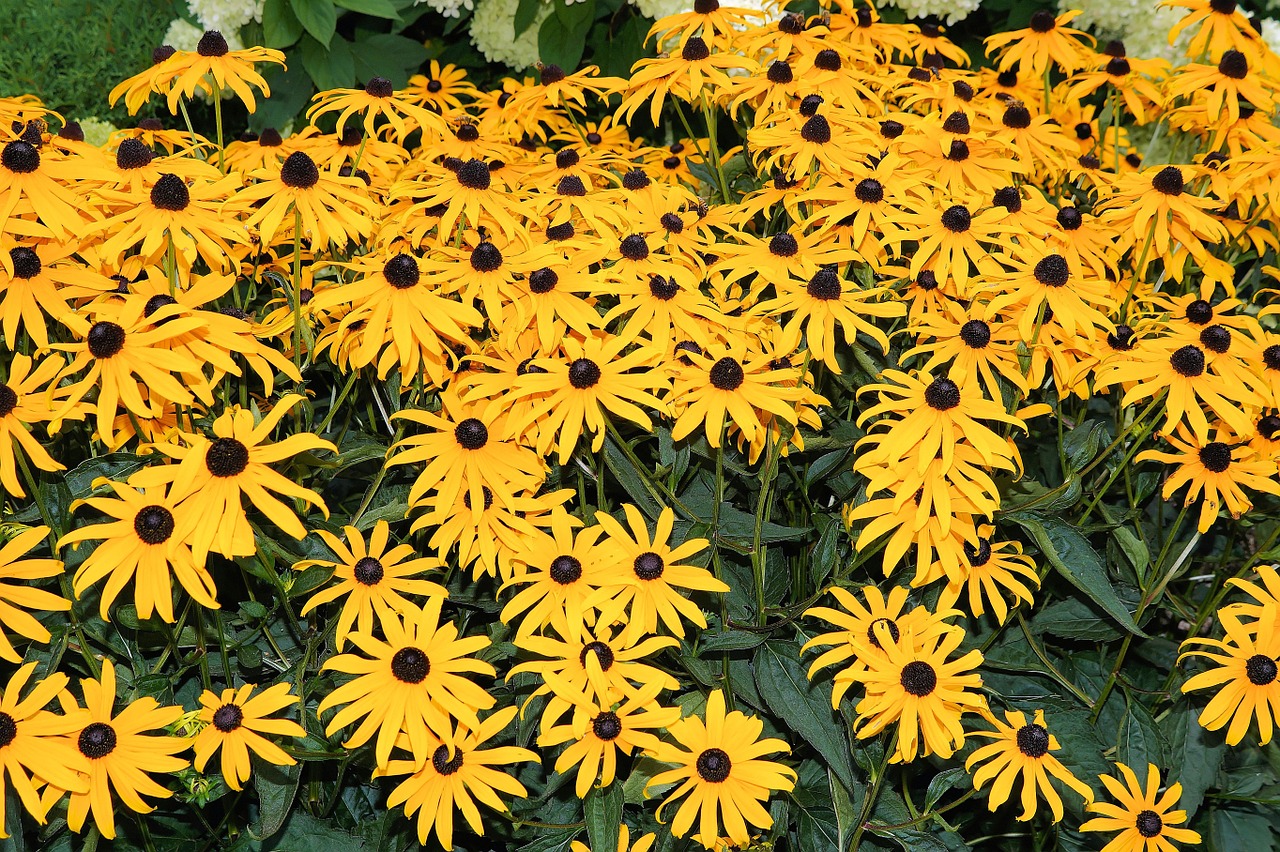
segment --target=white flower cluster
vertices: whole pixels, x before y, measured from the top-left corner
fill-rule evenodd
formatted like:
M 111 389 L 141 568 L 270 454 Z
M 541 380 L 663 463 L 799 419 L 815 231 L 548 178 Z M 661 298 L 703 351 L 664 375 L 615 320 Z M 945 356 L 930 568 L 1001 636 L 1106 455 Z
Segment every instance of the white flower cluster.
M 1072 22 L 1072 26 L 1088 30 L 1104 42 L 1117 38 L 1124 43 L 1128 54 L 1140 58 L 1164 58 L 1176 65 L 1187 61 L 1184 52 L 1191 33 L 1184 32 L 1175 45 L 1169 45 L 1167 32 L 1186 14 L 1186 10 L 1157 6 L 1154 0 L 1059 0 L 1059 10 L 1079 9 L 1084 13 Z
M 414 0 L 414 6 L 420 5 L 425 2 L 433 9 L 446 18 L 458 17 L 463 9 L 470 10 L 474 8 L 472 0 Z M 514 5 L 511 12 L 514 16 Z
M 242 26 L 251 22 L 261 22 L 265 0 L 188 0 L 187 4 L 191 13 L 205 30 L 217 30 L 227 37 L 232 33 L 237 33 Z
M 181 19 L 175 19 L 169 26 L 163 38 L 162 43 L 173 47 L 177 50 L 186 51 L 195 51 L 203 34 L 204 30 Z M 237 30 L 221 31 L 231 50 L 244 49 L 241 41 Z
M 119 128 L 105 120 L 95 117 L 89 117 L 77 121 L 84 135 L 85 142 L 100 148 L 106 144 L 109 136 Z
M 979 8 L 982 0 L 887 0 L 883 5 L 896 7 L 904 11 L 910 20 L 935 15 L 949 26 L 967 17 Z
M 552 5 L 546 2 L 542 3 L 532 24 L 517 38 L 515 34 L 514 20 L 520 0 L 480 0 L 476 5 L 470 28 L 471 41 L 488 61 L 503 63 L 514 69 L 524 69 L 534 65 L 539 60 L 538 41 L 538 31 L 541 24 L 553 11 Z
M 1261 31 L 1262 39 L 1273 53 L 1280 54 L 1280 20 L 1272 18 L 1266 18 L 1261 21 Z
M 657 20 L 669 15 L 684 13 L 692 9 L 692 0 L 631 0 L 632 4 L 636 7 L 642 16 Z

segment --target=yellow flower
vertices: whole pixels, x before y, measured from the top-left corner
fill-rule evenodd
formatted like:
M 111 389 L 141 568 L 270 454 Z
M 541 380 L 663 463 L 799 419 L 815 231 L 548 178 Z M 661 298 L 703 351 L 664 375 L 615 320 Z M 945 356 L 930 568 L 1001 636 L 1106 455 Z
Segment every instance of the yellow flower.
M 197 718 L 207 726 L 194 738 L 195 768 L 201 773 L 215 752 L 221 751 L 221 770 L 225 783 L 233 790 L 239 790 L 250 775 L 250 751 L 275 766 L 295 765 L 296 761 L 275 744 L 261 735 L 303 737 L 307 732 L 297 723 L 289 720 L 267 717 L 298 702 L 298 697 L 290 693 L 291 683 L 282 682 L 255 693 L 256 685 L 246 685 L 237 689 L 227 688 L 220 695 L 206 689 L 200 696 L 201 710 Z

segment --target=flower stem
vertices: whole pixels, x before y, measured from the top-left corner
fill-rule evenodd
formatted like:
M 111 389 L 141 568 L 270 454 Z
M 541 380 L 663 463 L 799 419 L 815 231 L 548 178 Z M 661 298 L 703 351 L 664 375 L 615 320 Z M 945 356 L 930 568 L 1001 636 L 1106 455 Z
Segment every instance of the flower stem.
M 727 204 L 732 202 L 728 183 L 722 167 L 721 154 L 717 139 L 717 120 L 704 92 L 702 99 L 702 110 L 707 127 L 713 167 L 718 180 L 722 201 Z
M 225 161 L 225 148 L 224 144 L 221 102 L 221 88 L 215 77 L 213 81 L 213 95 L 217 141 L 219 170 L 223 175 L 227 173 Z
M 301 304 L 301 250 L 302 220 L 300 210 L 294 205 L 294 251 L 290 297 L 292 302 L 294 326 L 293 341 L 293 358 L 295 367 L 301 368 L 302 329 Z

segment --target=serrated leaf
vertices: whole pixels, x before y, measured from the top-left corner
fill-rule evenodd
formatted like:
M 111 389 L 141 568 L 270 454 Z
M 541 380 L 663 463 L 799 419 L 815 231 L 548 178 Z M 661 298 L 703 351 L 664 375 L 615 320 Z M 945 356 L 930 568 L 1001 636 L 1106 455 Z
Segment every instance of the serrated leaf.
M 765 640 L 765 634 L 739 630 L 710 631 L 701 635 L 699 639 L 699 652 L 719 652 L 748 650 L 759 646 Z
M 1163 736 L 1147 708 L 1140 702 L 1131 696 L 1119 729 L 1116 742 L 1117 748 L 1117 759 L 1130 767 L 1143 768 L 1150 764 L 1163 767 L 1167 765 L 1165 758 L 1166 747 Z
M 336 29 L 337 13 L 333 0 L 291 0 L 290 7 L 305 31 L 321 45 L 328 48 Z
M 1136 624 L 1131 613 L 1119 600 L 1106 573 L 1101 558 L 1084 537 L 1072 526 L 1058 518 L 1030 513 L 1013 513 L 1006 518 L 1023 527 L 1033 538 L 1050 564 L 1070 582 L 1090 597 L 1128 631 L 1144 638 L 1150 638 Z
M 301 763 L 290 766 L 276 766 L 259 761 L 254 776 L 254 784 L 259 800 L 259 816 L 257 824 L 250 831 L 259 841 L 271 837 L 279 831 L 289 816 L 296 794 L 301 774 Z
M 813 747 L 822 762 L 834 772 L 842 784 L 852 793 L 859 788 L 855 775 L 843 722 L 832 709 L 828 689 L 808 682 L 800 656 L 799 644 L 794 642 L 767 642 L 757 651 L 754 661 L 756 683 L 761 697 L 773 714 L 784 721 Z

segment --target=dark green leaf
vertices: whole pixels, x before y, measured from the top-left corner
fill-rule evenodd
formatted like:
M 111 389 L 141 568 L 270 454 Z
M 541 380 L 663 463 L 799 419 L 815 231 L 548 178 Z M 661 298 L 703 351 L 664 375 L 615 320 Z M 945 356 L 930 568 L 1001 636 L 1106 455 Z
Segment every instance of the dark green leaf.
M 375 17 L 393 20 L 399 20 L 399 15 L 396 6 L 389 0 L 333 0 L 338 7 Z
M 520 0 L 514 18 L 514 33 L 517 38 L 521 35 L 533 24 L 542 6 L 541 0 Z
M 1100 420 L 1090 420 L 1069 430 L 1064 437 L 1063 448 L 1068 460 L 1074 470 L 1078 470 L 1095 458 L 1104 441 L 1108 439 L 1108 426 Z
M 259 817 L 257 825 L 253 827 L 252 832 L 257 839 L 265 839 L 276 834 L 284 824 L 290 813 L 297 791 L 301 774 L 301 763 L 290 766 L 276 766 L 262 762 L 257 762 L 254 775 L 254 784 L 258 793 L 259 803 Z
M 1242 803 L 1234 807 L 1215 809 L 1212 814 L 1207 848 L 1217 850 L 1235 850 L 1239 852 L 1266 852 L 1275 848 L 1276 835 L 1266 817 L 1256 805 Z
M 568 29 L 558 15 L 551 15 L 542 22 L 538 34 L 539 57 L 543 63 L 557 65 L 565 69 L 576 69 L 584 51 L 586 34 L 590 21 L 586 21 L 588 26 L 578 29 Z
M 290 6 L 288 0 L 266 0 L 263 9 L 262 19 L 265 47 L 281 49 L 293 45 L 302 35 L 303 27 Z
M 606 789 L 593 788 L 588 794 L 584 802 L 584 812 L 587 831 L 591 849 L 611 849 L 617 845 L 622 818 L 623 802 L 623 784 L 615 783 Z
M 1028 531 L 1052 566 L 1070 582 L 1090 597 L 1127 630 L 1139 636 L 1147 636 L 1135 623 L 1131 614 L 1118 598 L 1106 573 L 1101 558 L 1084 537 L 1076 529 L 1060 518 L 1029 513 L 1016 513 L 1007 517 Z
M 801 808 L 798 821 L 799 848 L 807 852 L 841 852 L 838 821 L 834 810 L 824 807 Z
M 699 651 L 704 652 L 718 652 L 747 650 L 758 646 L 763 643 L 766 634 L 739 630 L 709 631 L 699 637 Z
M 1178 806 L 1187 812 L 1189 820 L 1199 809 L 1206 791 L 1215 785 L 1218 772 L 1226 752 L 1226 748 L 1222 732 L 1209 732 L 1198 723 L 1199 710 L 1184 696 L 1163 720 L 1163 728 L 1169 743 L 1171 765 L 1178 767 L 1178 779 L 1182 785 L 1182 795 Z
M 627 494 L 644 513 L 652 520 L 656 520 L 663 507 L 655 498 L 650 490 L 652 486 L 647 485 L 643 474 L 634 467 L 631 462 L 611 436 L 606 439 L 604 448 L 606 466 L 623 487 Z
M 401 35 L 387 34 L 375 34 L 359 40 L 351 45 L 357 78 L 366 81 L 377 75 L 389 79 L 394 87 L 403 88 L 409 77 L 428 57 L 425 47 L 419 42 Z
M 581 0 L 581 2 L 565 3 L 557 2 L 554 6 L 554 14 L 570 32 L 585 32 L 589 29 L 595 13 L 595 0 Z M 566 72 L 572 73 L 577 67 L 562 66 Z
M 831 707 L 829 687 L 815 685 L 809 682 L 800 659 L 799 645 L 794 642 L 767 642 L 757 652 L 754 661 L 756 681 L 761 697 L 775 715 L 784 721 L 813 747 L 824 764 L 829 767 L 852 794 L 858 787 L 843 723 Z
M 1126 713 L 1120 725 L 1117 740 L 1117 760 L 1139 771 L 1150 763 L 1160 767 L 1166 766 L 1165 756 L 1166 746 L 1162 735 L 1150 713 L 1142 703 L 1130 696 Z
M 280 129 L 294 120 L 306 104 L 315 90 L 311 79 L 305 68 L 295 61 L 292 67 L 272 66 L 262 72 L 271 92 L 271 96 L 259 102 L 257 111 L 249 116 L 249 128 L 255 132 L 260 133 L 267 128 Z
M 337 14 L 333 0 L 291 0 L 291 9 L 304 29 L 318 42 L 325 47 L 329 47 L 336 28 Z M 327 88 L 321 85 L 321 89 Z
M 300 51 L 304 68 L 320 91 L 350 87 L 355 79 L 354 59 L 348 42 L 340 37 L 333 39 L 328 48 L 311 36 L 305 36 L 300 43 Z
M 580 834 L 580 829 L 575 828 L 564 830 L 555 831 L 536 838 L 531 842 L 519 847 L 517 852 L 564 852 L 570 848 L 573 840 Z
M 954 788 L 964 786 L 968 778 L 968 773 L 964 768 L 954 767 L 942 771 L 931 780 L 926 793 L 925 802 L 925 810 L 931 810 L 936 803 L 950 790 Z
M 1094 608 L 1087 602 L 1077 598 L 1070 598 L 1053 603 L 1034 615 L 1031 625 L 1034 631 L 1064 638 L 1091 641 L 1109 641 L 1122 635 L 1110 619 L 1104 619 L 1102 611 Z
M 726 505 L 721 508 L 719 534 L 721 539 L 748 547 L 753 544 L 756 524 L 756 516 L 731 506 Z M 770 543 L 804 538 L 812 532 L 811 528 L 790 526 L 764 521 L 761 526 L 761 543 Z

